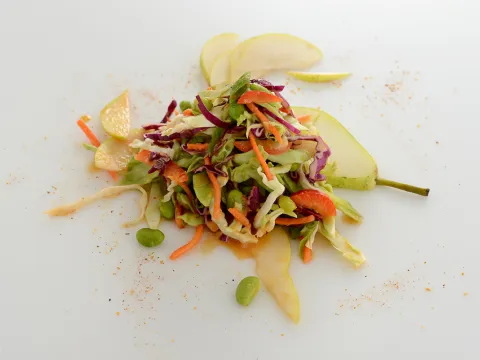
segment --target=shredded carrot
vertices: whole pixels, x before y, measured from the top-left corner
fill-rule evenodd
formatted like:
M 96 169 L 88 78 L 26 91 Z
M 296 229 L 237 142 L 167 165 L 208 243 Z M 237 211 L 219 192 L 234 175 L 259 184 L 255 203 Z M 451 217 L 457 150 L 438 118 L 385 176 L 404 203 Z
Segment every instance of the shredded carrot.
M 312 258 L 313 254 L 311 249 L 305 246 L 304 245 L 303 252 L 303 262 L 306 264 L 312 261 Z
M 100 146 L 100 142 L 93 132 L 91 130 L 82 119 L 77 120 L 77 124 L 87 137 L 92 145 L 97 147 Z
M 248 228 L 251 228 L 251 225 L 247 217 L 238 210 L 239 209 L 233 208 L 229 208 L 228 210 L 234 217 L 237 220 L 243 225 Z
M 199 144 L 201 143 L 193 144 L 189 144 L 191 143 L 187 144 L 187 148 L 188 150 L 199 151 L 206 151 L 208 149 L 209 145 L 207 144 Z
M 194 205 L 194 199 L 193 195 L 191 191 L 186 183 L 178 183 L 179 186 L 184 190 L 188 197 L 192 205 L 193 207 Z
M 150 160 L 150 154 L 151 152 L 147 150 L 142 150 L 134 156 L 135 160 L 142 162 L 146 164 L 151 165 L 152 162 Z
M 108 172 L 114 181 L 118 181 L 118 174 L 116 172 L 112 171 L 109 170 Z
M 307 123 L 311 121 L 311 115 L 309 114 L 304 114 L 306 115 L 298 116 L 297 119 L 301 124 L 303 124 Z
M 193 114 L 192 110 L 191 109 L 187 109 L 183 111 L 183 115 L 186 116 L 192 116 Z
M 169 178 L 174 181 L 178 183 L 182 183 L 188 181 L 188 175 L 184 169 L 183 169 L 172 161 L 169 161 L 166 166 L 164 172 L 164 176 Z
M 217 219 L 221 216 L 221 190 L 217 180 L 214 174 L 211 172 L 207 170 L 207 174 L 212 184 L 214 197 L 214 207 L 213 216 L 216 220 Z M 210 157 L 206 156 L 204 160 L 206 165 L 211 165 Z
M 179 216 L 183 215 L 183 209 L 180 204 L 177 203 L 175 206 L 175 222 L 178 228 L 182 229 L 186 226 L 185 225 L 182 219 L 179 218 Z
M 275 137 L 275 138 L 279 144 L 283 144 L 283 140 L 277 128 L 271 124 L 267 117 L 261 112 L 260 111 L 256 105 L 252 103 L 248 103 L 247 106 L 257 117 L 262 123 L 265 129 L 271 132 Z
M 210 87 L 210 86 L 206 89 L 210 91 L 211 90 L 213 90 L 213 87 Z
M 86 124 L 83 120 L 83 115 L 77 122 L 77 124 L 87 137 L 92 145 L 97 147 L 100 146 L 100 142 L 93 132 L 91 130 Z M 118 180 L 118 175 L 116 172 L 112 171 L 108 171 L 113 180 L 116 181 Z
M 175 109 L 174 111 L 175 115 L 179 115 L 179 114 L 178 110 Z
M 275 222 L 276 224 L 281 225 L 287 226 L 294 225 L 299 225 L 309 223 L 315 221 L 315 217 L 312 215 L 310 215 L 305 217 L 299 218 L 277 218 Z
M 170 260 L 175 260 L 189 251 L 197 245 L 200 241 L 203 234 L 204 228 L 202 224 L 201 224 L 196 227 L 196 230 L 194 235 L 192 239 L 186 244 L 174 251 L 170 256 Z
M 249 137 L 250 142 L 255 153 L 263 169 L 268 180 L 273 180 L 273 177 L 267 164 L 260 151 L 256 142 L 255 137 L 252 132 Z
M 238 104 L 257 103 L 263 103 L 282 102 L 282 99 L 272 94 L 261 91 L 256 90 L 252 90 L 246 92 L 242 94 L 238 100 L 237 99 Z

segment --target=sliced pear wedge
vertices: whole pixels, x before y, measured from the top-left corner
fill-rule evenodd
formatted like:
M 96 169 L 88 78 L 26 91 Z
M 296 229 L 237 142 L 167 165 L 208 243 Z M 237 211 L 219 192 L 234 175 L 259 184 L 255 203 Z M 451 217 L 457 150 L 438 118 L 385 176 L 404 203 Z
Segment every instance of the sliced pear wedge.
M 256 272 L 268 291 L 274 298 L 280 307 L 293 322 L 298 323 L 300 316 L 300 307 L 299 298 L 294 284 L 289 272 L 289 268 L 291 256 L 290 241 L 288 234 L 283 229 L 276 227 L 273 231 L 261 238 L 253 251 L 256 262 Z
M 108 134 L 115 138 L 123 140 L 127 138 L 130 130 L 130 115 L 128 91 L 125 91 L 119 96 L 104 107 L 100 113 L 100 118 L 102 126 Z
M 292 107 L 294 113 L 298 116 L 310 114 L 312 118 L 313 123 L 317 129 L 319 134 L 331 148 L 332 154 L 330 157 L 330 162 L 334 163 L 333 169 L 333 173 L 326 173 L 328 183 L 335 187 L 357 190 L 371 190 L 377 185 L 389 186 L 402 190 L 424 196 L 428 196 L 430 189 L 418 187 L 384 179 L 378 177 L 378 168 L 376 162 L 368 152 L 340 122 L 326 112 L 314 108 L 298 107 Z
M 109 138 L 100 145 L 95 153 L 94 161 L 97 168 L 103 169 L 111 171 L 120 171 L 126 168 L 129 160 L 132 155 L 131 149 L 126 142 L 118 140 L 113 138 Z
M 251 38 L 241 43 L 232 51 L 231 58 L 231 73 L 230 80 L 236 79 L 246 72 L 250 72 L 256 76 L 260 75 L 264 75 L 270 71 L 277 70 L 302 69 L 308 68 L 320 60 L 323 56 L 321 50 L 306 40 L 291 35 L 274 33 L 272 34 L 266 34 Z
M 232 33 L 224 33 L 216 36 L 207 41 L 203 47 L 200 57 L 200 65 L 203 74 L 206 80 L 210 83 L 210 76 L 212 68 L 218 56 L 233 49 L 237 44 L 239 39 L 239 35 Z
M 212 66 L 210 73 L 210 80 L 209 82 L 211 86 L 225 84 L 230 82 L 230 57 L 231 51 L 226 51 L 218 56 L 215 60 Z
M 129 145 L 133 140 L 143 138 L 144 129 L 132 129 L 128 135 L 127 140 L 123 141 L 114 138 L 110 138 L 104 141 L 96 150 L 94 160 L 95 166 L 98 168 L 116 172 L 126 169 L 129 161 L 133 154 L 132 149 Z
M 314 73 L 308 72 L 288 71 L 287 74 L 297 79 L 308 82 L 315 83 L 325 82 L 329 82 L 342 79 L 347 77 L 351 75 L 351 74 L 347 72 L 337 73 Z

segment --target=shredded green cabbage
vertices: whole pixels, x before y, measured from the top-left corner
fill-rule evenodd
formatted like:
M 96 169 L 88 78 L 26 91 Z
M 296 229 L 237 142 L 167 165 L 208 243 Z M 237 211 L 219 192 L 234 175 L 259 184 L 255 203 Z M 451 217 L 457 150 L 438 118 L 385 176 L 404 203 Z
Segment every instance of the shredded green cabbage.
M 97 200 L 105 198 L 114 197 L 124 192 L 134 190 L 140 191 L 142 195 L 140 199 L 139 205 L 141 213 L 137 219 L 123 224 L 124 228 L 135 225 L 141 222 L 144 218 L 146 206 L 147 206 L 148 198 L 147 192 L 139 184 L 131 184 L 133 185 L 117 186 L 113 186 L 105 188 L 94 194 L 83 198 L 73 203 L 57 207 L 44 212 L 51 216 L 66 216 L 71 214 L 92 203 Z

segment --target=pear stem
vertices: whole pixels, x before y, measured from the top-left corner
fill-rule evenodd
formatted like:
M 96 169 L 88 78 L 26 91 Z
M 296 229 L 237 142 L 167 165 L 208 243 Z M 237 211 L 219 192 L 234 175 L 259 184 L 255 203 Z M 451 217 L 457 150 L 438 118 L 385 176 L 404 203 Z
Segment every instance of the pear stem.
M 422 188 L 406 184 L 400 183 L 395 181 L 379 178 L 376 179 L 376 184 L 379 185 L 391 187 L 405 191 L 423 196 L 428 196 L 431 189 L 427 188 Z

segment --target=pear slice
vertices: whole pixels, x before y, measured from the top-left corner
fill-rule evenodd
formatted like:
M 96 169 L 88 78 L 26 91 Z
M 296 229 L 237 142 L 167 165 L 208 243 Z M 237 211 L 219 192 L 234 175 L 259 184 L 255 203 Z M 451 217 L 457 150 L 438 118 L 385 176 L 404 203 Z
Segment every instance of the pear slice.
M 132 155 L 132 151 L 127 142 L 121 141 L 113 138 L 109 138 L 100 145 L 95 153 L 94 161 L 97 168 L 103 169 L 111 171 L 120 171 L 126 168 L 129 161 Z
M 102 109 L 100 113 L 100 118 L 102 126 L 107 133 L 113 137 L 123 140 L 127 138 L 130 130 L 130 115 L 128 91 L 125 91 L 119 96 L 113 100 Z
M 237 45 L 239 38 L 239 34 L 229 33 L 222 33 L 212 38 L 206 42 L 202 49 L 200 57 L 200 66 L 203 74 L 206 80 L 210 83 L 210 76 L 213 65 L 219 55 L 231 50 Z
M 274 298 L 280 307 L 293 322 L 298 323 L 300 316 L 300 305 L 298 295 L 292 279 L 289 273 L 289 268 L 291 256 L 290 241 L 289 237 L 285 231 L 279 227 L 275 227 L 275 229 L 260 239 L 257 246 L 252 250 L 256 261 L 256 272 L 268 291 Z
M 129 161 L 133 154 L 132 149 L 129 145 L 134 139 L 143 139 L 144 129 L 132 129 L 128 135 L 127 140 L 123 141 L 113 138 L 109 138 L 102 143 L 100 145 L 96 150 L 94 158 L 95 167 L 115 172 L 125 170 Z
M 217 56 L 212 66 L 210 73 L 210 79 L 209 84 L 212 86 L 224 84 L 230 82 L 230 57 L 231 51 L 227 51 Z
M 256 76 L 260 74 L 264 75 L 270 71 L 275 70 L 304 69 L 311 66 L 320 60 L 323 56 L 322 52 L 316 46 L 301 38 L 286 34 L 271 33 L 273 34 L 266 34 L 251 38 L 239 44 L 233 51 L 231 55 L 231 75 L 230 80 L 236 79 L 246 72 L 250 72 Z
M 312 118 L 312 122 L 315 126 L 319 134 L 329 146 L 332 152 L 329 161 L 334 163 L 333 169 L 333 173 L 326 173 L 328 183 L 335 187 L 357 190 L 371 190 L 377 185 L 381 185 L 393 187 L 402 190 L 424 196 L 428 196 L 429 189 L 417 187 L 384 179 L 378 177 L 378 168 L 376 162 L 368 152 L 340 122 L 326 112 L 314 108 L 298 107 L 292 107 L 294 113 L 298 116 L 310 114 Z
M 316 73 L 304 72 L 292 71 L 288 71 L 287 74 L 297 79 L 308 82 L 316 83 L 325 82 L 329 82 L 342 79 L 351 75 L 351 74 L 347 72 L 335 73 Z

